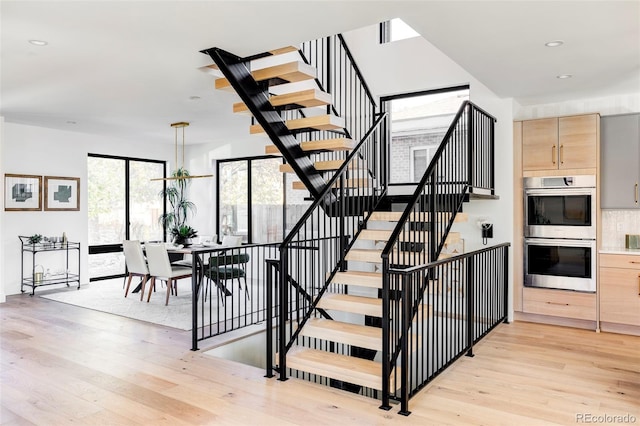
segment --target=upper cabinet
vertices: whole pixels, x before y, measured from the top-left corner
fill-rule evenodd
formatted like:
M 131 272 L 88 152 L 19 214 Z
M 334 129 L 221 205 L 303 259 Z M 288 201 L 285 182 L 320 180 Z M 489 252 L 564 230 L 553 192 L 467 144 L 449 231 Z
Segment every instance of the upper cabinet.
M 640 114 L 627 114 L 602 117 L 601 130 L 602 150 L 601 157 L 601 207 L 611 209 L 631 209 L 639 207 L 640 162 Z
M 594 114 L 522 121 L 523 162 L 523 171 L 529 171 L 597 168 L 597 145 L 599 133 L 599 114 Z

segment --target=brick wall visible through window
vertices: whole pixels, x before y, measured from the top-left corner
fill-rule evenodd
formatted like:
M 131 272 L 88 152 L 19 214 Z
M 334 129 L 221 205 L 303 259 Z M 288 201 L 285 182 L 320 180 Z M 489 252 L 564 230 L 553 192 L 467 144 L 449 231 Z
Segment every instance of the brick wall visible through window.
M 389 183 L 401 184 L 412 183 L 420 181 L 463 101 L 468 100 L 469 89 L 467 85 L 454 88 L 400 95 L 381 99 L 385 110 L 389 112 L 391 121 L 390 129 L 389 170 Z

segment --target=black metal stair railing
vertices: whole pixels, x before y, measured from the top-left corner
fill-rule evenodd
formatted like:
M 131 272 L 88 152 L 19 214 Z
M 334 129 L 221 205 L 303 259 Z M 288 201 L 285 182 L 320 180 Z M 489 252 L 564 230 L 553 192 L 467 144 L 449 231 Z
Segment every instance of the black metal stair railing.
M 470 102 L 465 101 L 461 106 L 434 157 L 423 176 L 382 252 L 383 293 L 383 319 L 415 318 L 425 294 L 418 292 L 414 293 L 412 299 L 401 303 L 394 296 L 399 289 L 390 287 L 390 269 L 400 270 L 430 264 L 437 261 L 456 216 L 469 193 L 479 188 L 493 193 L 493 181 L 494 169 L 493 152 L 494 118 Z M 400 336 L 406 336 L 406 329 L 392 334 L 391 321 L 383 321 L 383 377 L 382 382 L 383 406 L 388 406 L 390 373 L 400 353 Z M 430 280 L 438 277 L 425 277 Z
M 332 103 L 328 106 L 327 111 L 345 119 L 345 127 L 348 136 L 358 142 L 370 128 L 376 116 L 377 104 L 347 44 L 342 35 L 336 35 L 302 43 L 300 47 L 300 53 L 305 62 L 316 68 L 317 72 L 316 80 L 320 88 L 331 95 Z
M 346 293 L 346 286 L 330 283 L 336 272 L 345 270 L 344 258 L 366 220 L 385 194 L 385 187 L 381 186 L 380 178 L 369 173 L 369 169 L 378 169 L 376 162 L 380 157 L 380 152 L 386 149 L 382 133 L 387 117 L 384 113 L 376 119 L 372 127 L 349 155 L 345 162 L 329 181 L 325 189 L 315 199 L 313 203 L 280 245 L 278 267 L 270 269 L 272 273 L 277 272 L 277 279 L 271 278 L 272 282 L 277 284 L 279 313 L 273 328 L 267 326 L 267 342 L 275 338 L 278 357 L 276 361 L 281 380 L 286 380 L 286 352 L 299 340 L 299 332 L 310 317 L 323 314 L 317 309 L 320 299 L 327 290 L 338 293 Z M 274 288 L 268 285 L 267 292 L 273 292 Z M 266 358 L 271 359 L 274 354 L 270 352 Z M 270 300 L 277 300 L 270 294 Z
M 509 242 L 427 264 L 408 268 L 391 268 L 388 277 L 391 292 L 402 296 L 393 306 L 412 306 L 412 309 L 392 309 L 389 321 L 390 338 L 397 343 L 393 349 L 393 356 L 389 359 L 383 357 L 383 363 L 387 362 L 390 375 L 382 383 L 392 383 L 394 388 L 383 390 L 381 408 L 390 409 L 389 402 L 391 398 L 400 402 L 400 414 L 409 415 L 409 398 L 413 396 L 460 357 L 464 355 L 473 356 L 473 346 L 501 322 L 507 322 L 508 306 L 508 268 Z M 420 303 L 414 304 L 418 298 Z

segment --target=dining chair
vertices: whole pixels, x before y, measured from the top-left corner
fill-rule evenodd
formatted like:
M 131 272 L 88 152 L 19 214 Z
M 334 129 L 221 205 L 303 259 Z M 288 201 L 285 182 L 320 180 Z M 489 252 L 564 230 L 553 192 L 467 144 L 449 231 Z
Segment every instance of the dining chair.
M 155 280 L 159 279 L 167 282 L 167 291 L 165 305 L 168 305 L 169 297 L 173 291 L 177 296 L 177 280 L 190 277 L 192 276 L 192 269 L 190 268 L 172 265 L 170 262 L 168 253 L 164 244 L 145 244 L 149 270 L 151 278 L 152 288 L 155 284 Z M 147 302 L 149 302 L 151 295 L 151 291 L 148 292 Z
M 241 280 L 244 284 L 245 293 L 248 300 L 249 296 L 246 275 L 246 265 L 250 258 L 249 253 L 233 253 L 232 249 L 230 253 L 224 252 L 210 256 L 208 266 L 205 270 L 205 276 L 214 283 L 217 287 L 221 296 L 226 296 L 232 294 L 225 284 L 227 281 L 231 281 L 233 287 L 233 280 L 237 280 L 240 290 L 243 286 Z M 224 298 L 221 298 L 224 305 Z
M 135 275 L 141 277 L 140 292 L 140 300 L 142 300 L 146 283 L 149 277 L 149 270 L 140 241 L 136 240 L 123 240 L 123 249 L 125 258 L 125 262 L 128 272 L 128 277 L 125 290 L 125 298 L 127 297 L 132 279 Z

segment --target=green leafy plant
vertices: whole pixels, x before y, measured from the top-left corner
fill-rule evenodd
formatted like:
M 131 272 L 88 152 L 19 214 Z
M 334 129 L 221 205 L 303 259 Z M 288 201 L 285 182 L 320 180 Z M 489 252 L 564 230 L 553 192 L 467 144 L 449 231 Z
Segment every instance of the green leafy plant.
M 43 236 L 39 234 L 35 234 L 31 236 L 28 239 L 29 244 L 37 244 L 41 242 L 43 238 Z
M 173 238 L 174 243 L 179 244 L 185 244 L 189 239 L 197 237 L 197 231 L 190 226 L 184 225 L 177 228 L 173 228 L 171 231 Z
M 190 176 L 189 172 L 184 168 L 180 168 L 172 173 L 171 177 L 176 178 L 166 185 L 166 188 L 161 191 L 159 195 L 167 200 L 170 207 L 166 214 L 160 216 L 160 222 L 166 232 L 174 237 L 189 233 L 184 228 L 190 229 L 192 234 L 189 238 L 197 237 L 197 231 L 186 225 L 188 217 L 196 212 L 196 208 L 195 204 L 187 199 L 187 191 L 190 180 L 186 177 Z

